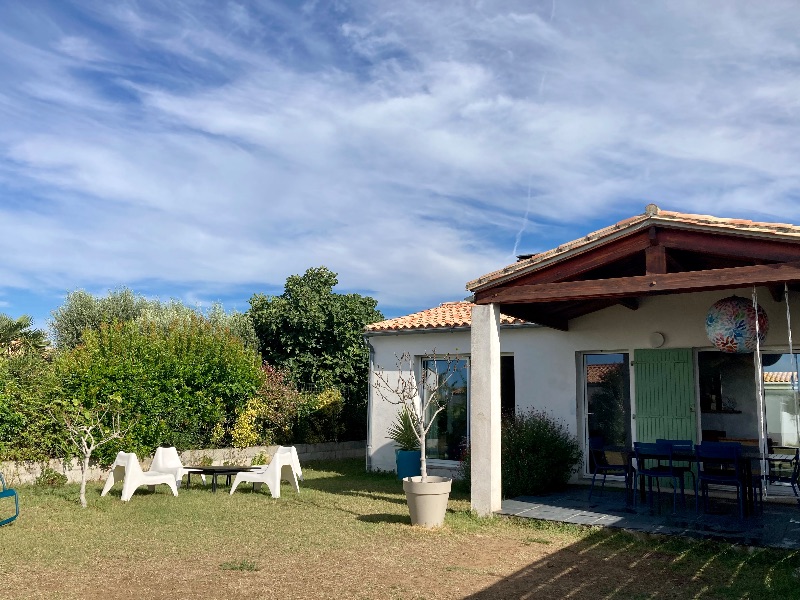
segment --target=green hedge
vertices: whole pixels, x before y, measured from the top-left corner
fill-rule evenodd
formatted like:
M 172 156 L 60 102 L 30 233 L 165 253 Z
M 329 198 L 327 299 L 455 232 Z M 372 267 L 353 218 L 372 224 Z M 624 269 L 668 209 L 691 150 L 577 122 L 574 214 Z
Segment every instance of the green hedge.
M 533 411 L 504 419 L 501 428 L 501 462 L 502 492 L 505 499 L 525 495 L 539 495 L 562 489 L 579 467 L 583 455 L 578 441 L 567 429 L 565 425 L 545 413 Z M 461 475 L 466 485 L 470 484 L 470 452 L 467 450 L 461 464 Z

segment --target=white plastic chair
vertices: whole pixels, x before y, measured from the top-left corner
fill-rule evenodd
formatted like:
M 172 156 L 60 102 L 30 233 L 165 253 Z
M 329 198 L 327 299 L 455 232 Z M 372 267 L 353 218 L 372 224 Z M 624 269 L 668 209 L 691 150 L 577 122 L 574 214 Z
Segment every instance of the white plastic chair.
M 301 481 L 303 477 L 297 453 L 295 447 L 278 447 L 269 465 L 246 472 L 241 472 L 237 474 L 231 487 L 230 494 L 234 492 L 239 484 L 243 482 L 250 482 L 254 483 L 254 489 L 258 489 L 262 483 L 266 483 L 273 498 L 280 498 L 280 481 L 285 480 L 292 484 L 296 492 L 299 492 L 298 477 Z
M 155 452 L 150 471 L 165 473 L 171 473 L 174 475 L 177 487 L 180 487 L 183 475 L 190 473 L 200 473 L 199 469 L 188 468 L 183 466 L 181 460 L 175 447 L 158 447 Z M 204 486 L 206 483 L 205 475 L 201 474 L 201 479 Z
M 143 472 L 135 453 L 119 452 L 112 466 L 111 471 L 100 496 L 105 496 L 117 480 L 122 479 L 123 483 L 121 499 L 125 502 L 129 500 L 137 488 L 146 484 L 152 488 L 157 484 L 163 483 L 168 485 L 172 491 L 174 496 L 178 495 L 175 476 L 173 473 L 164 473 L 153 471 Z

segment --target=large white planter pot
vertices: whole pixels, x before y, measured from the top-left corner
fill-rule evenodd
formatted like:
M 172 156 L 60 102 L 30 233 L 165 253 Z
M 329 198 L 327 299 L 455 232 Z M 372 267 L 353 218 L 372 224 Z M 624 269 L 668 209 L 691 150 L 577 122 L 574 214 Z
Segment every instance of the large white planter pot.
M 403 478 L 403 488 L 405 492 L 410 513 L 412 525 L 416 525 L 427 528 L 438 527 L 442 525 L 445 517 L 452 481 L 449 477 L 428 476 L 427 481 L 423 483 L 420 476 Z

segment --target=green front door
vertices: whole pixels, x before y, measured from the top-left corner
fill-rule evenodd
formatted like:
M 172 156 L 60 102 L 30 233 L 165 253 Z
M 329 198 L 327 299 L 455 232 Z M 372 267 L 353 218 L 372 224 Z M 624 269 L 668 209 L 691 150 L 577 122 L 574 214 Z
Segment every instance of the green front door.
M 634 351 L 635 396 L 635 416 L 637 441 L 652 442 L 659 438 L 689 440 L 697 441 L 697 424 L 693 359 L 692 349 L 641 349 Z

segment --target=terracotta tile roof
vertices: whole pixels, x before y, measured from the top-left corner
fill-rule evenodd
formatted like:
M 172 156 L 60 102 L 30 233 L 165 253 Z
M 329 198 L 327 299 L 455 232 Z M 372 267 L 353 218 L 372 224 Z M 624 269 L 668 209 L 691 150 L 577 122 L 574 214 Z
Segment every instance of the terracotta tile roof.
M 471 324 L 471 310 L 474 304 L 466 301 L 444 302 L 439 306 L 409 315 L 374 323 L 366 327 L 366 332 L 412 330 L 420 329 L 455 328 L 469 328 Z M 501 315 L 501 325 L 526 323 L 524 320 L 512 318 L 506 315 Z
M 792 371 L 788 372 L 763 372 L 763 379 L 765 383 L 791 383 L 796 374 Z
M 687 229 L 699 229 L 712 232 L 787 239 L 800 242 L 800 226 L 790 224 L 758 222 L 740 219 L 722 218 L 706 215 L 690 214 L 663 210 L 654 204 L 649 204 L 643 214 L 628 218 L 547 251 L 524 258 L 511 265 L 485 275 L 467 283 L 466 290 L 475 291 L 501 280 L 513 279 L 540 266 L 561 260 L 566 257 L 605 243 L 610 240 L 654 225 Z
M 591 365 L 587 365 L 586 372 L 587 383 L 591 384 L 595 384 L 604 382 L 607 376 L 610 374 L 620 370 L 622 366 L 619 364 L 595 364 Z

